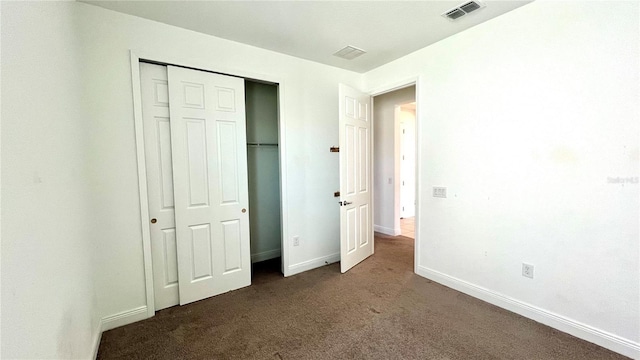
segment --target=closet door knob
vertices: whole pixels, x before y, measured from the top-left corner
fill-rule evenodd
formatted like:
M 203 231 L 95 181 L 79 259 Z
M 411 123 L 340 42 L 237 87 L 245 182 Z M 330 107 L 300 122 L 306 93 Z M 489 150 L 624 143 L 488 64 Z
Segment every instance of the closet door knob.
M 155 224 L 157 221 L 157 219 L 155 218 L 153 218 L 149 221 L 153 224 Z
M 242 213 L 246 213 L 246 209 L 244 207 L 241 211 Z

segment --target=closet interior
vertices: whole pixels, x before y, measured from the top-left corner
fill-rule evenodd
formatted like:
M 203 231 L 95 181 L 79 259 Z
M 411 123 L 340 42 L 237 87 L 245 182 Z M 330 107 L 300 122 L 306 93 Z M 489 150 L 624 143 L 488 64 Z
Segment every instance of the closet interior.
M 251 250 L 251 259 L 252 263 L 260 262 L 281 257 L 282 236 L 281 227 L 279 148 L 278 121 L 278 89 L 277 85 L 245 80 L 245 91 L 247 146 L 247 157 L 250 217 Z

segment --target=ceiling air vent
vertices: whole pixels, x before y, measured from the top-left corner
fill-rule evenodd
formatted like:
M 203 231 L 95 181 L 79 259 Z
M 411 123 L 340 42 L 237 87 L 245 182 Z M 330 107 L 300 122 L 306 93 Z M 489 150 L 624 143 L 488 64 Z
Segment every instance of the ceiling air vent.
M 483 3 L 477 0 L 473 0 L 475 1 L 470 1 L 463 4 L 442 14 L 445 17 L 451 20 L 455 20 L 461 18 L 467 14 L 482 8 L 486 6 Z
M 467 13 L 469 13 L 473 11 L 478 10 L 481 6 L 477 3 L 473 1 L 472 1 L 460 6 L 460 9 Z
M 446 17 L 453 20 L 457 19 L 467 14 L 463 11 L 457 8 L 455 9 L 450 11 L 445 14 Z
M 363 50 L 352 46 L 346 46 L 340 50 L 333 54 L 333 55 L 344 59 L 351 60 L 367 52 Z

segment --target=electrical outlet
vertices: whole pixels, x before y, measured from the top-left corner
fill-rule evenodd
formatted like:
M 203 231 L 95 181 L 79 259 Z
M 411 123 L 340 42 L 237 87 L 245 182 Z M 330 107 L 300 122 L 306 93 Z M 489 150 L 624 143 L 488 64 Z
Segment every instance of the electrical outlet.
M 299 246 L 300 244 L 299 236 L 293 236 L 293 246 Z
M 522 276 L 526 277 L 531 278 L 533 279 L 534 275 L 534 265 L 523 263 L 522 266 Z

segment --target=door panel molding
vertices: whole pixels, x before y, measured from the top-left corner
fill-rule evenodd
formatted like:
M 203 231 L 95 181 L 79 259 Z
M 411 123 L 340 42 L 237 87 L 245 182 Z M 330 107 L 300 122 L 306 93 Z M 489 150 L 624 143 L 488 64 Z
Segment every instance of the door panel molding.
M 370 117 L 371 97 L 355 89 L 339 83 L 339 147 L 344 150 L 340 152 L 340 227 L 341 273 L 345 272 L 374 253 L 372 218 L 373 214 L 369 210 L 373 200 L 371 181 L 371 154 L 372 150 L 371 143 L 373 127 Z
M 150 176 L 147 180 L 149 216 L 154 219 L 150 227 L 152 259 L 155 265 L 153 269 L 153 289 L 156 308 L 161 309 L 176 305 L 179 301 L 177 277 L 177 266 L 176 249 L 172 159 L 169 115 L 167 67 L 158 65 L 144 63 L 140 65 L 142 85 L 144 136 L 146 143 L 144 150 L 147 157 L 146 169 Z
M 246 120 L 244 86 L 244 79 L 169 65 L 167 66 L 171 125 L 175 212 L 175 225 L 177 237 L 179 301 L 182 305 L 251 285 L 248 181 L 246 139 Z

